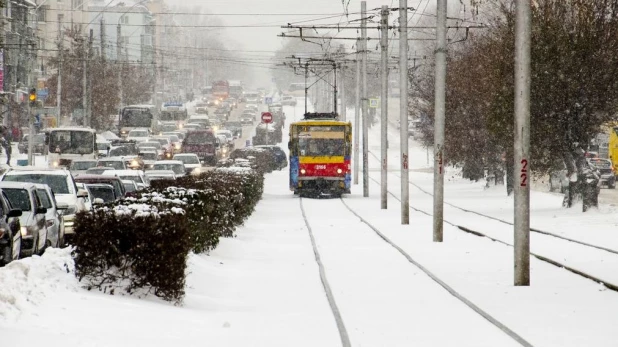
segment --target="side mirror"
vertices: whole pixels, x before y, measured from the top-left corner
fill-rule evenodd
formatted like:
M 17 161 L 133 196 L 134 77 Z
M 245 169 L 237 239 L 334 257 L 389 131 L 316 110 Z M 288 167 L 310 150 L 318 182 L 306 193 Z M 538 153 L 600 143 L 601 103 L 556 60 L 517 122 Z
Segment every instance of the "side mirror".
M 83 189 L 79 189 L 77 192 L 77 197 L 80 198 L 88 198 L 89 195 L 87 191 Z
M 56 207 L 58 211 L 59 210 L 67 210 L 69 208 L 68 204 L 64 203 L 58 203 Z
M 22 210 L 18 209 L 13 209 L 8 212 L 7 217 L 10 218 L 18 217 L 22 216 Z
M 46 214 L 47 212 L 47 208 L 43 207 L 38 207 L 40 208 L 37 208 L 35 212 L 37 213 L 35 214 Z
M 290 140 L 288 143 L 288 149 L 291 150 L 292 148 L 292 144 Z

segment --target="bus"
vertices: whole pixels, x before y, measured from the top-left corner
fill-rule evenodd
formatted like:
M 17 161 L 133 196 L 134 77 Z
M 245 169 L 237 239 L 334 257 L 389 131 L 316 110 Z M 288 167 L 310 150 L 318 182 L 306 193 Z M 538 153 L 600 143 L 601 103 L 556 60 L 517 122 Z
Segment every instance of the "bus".
M 352 123 L 337 120 L 338 115 L 334 113 L 306 113 L 303 120 L 291 124 L 289 130 L 290 139 L 288 146 L 290 151 L 289 158 L 290 163 L 289 170 L 289 189 L 302 197 L 317 197 L 321 195 L 339 196 L 350 193 L 351 181 L 351 167 L 350 162 L 352 151 Z
M 184 124 L 188 117 L 188 113 L 186 108 L 183 103 L 179 102 L 165 102 L 161 107 L 160 118 L 158 119 L 162 122 L 168 122 L 170 123 L 174 122 L 178 128 L 181 128 Z
M 137 128 L 142 128 L 153 129 L 153 124 L 155 112 L 155 105 L 132 105 L 121 108 L 119 123 L 119 136 L 125 139 L 130 131 Z
M 305 96 L 305 84 L 304 82 L 302 83 L 291 83 L 289 87 L 288 88 L 287 94 L 294 96 Z
M 221 100 L 227 99 L 229 97 L 230 91 L 230 86 L 227 80 L 221 80 L 213 82 L 212 87 L 212 95 L 219 98 Z
M 58 128 L 52 128 L 45 130 L 45 142 L 48 155 L 48 167 L 69 167 L 72 161 L 76 159 L 98 159 L 98 151 L 96 141 L 96 132 L 93 128 L 77 127 L 62 127 Z

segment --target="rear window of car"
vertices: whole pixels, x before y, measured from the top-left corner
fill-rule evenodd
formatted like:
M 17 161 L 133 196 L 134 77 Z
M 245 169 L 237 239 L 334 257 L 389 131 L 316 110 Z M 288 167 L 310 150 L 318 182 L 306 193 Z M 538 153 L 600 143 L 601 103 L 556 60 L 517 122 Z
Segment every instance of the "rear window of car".
M 86 170 L 93 167 L 96 167 L 97 163 L 96 161 L 88 162 L 75 162 L 75 161 L 71 163 L 70 171 L 71 170 Z
M 14 208 L 19 209 L 23 211 L 32 211 L 30 198 L 27 189 L 11 188 L 4 188 L 3 190 L 6 196 L 10 203 Z
M 210 132 L 194 132 L 192 133 L 188 133 L 185 139 L 186 143 L 189 144 L 201 144 L 210 142 L 214 142 L 215 140 L 214 134 Z
M 97 164 L 97 166 L 101 167 L 105 167 L 112 168 L 118 170 L 123 170 L 125 169 L 125 165 L 123 161 L 99 161 Z
M 3 181 L 22 182 L 26 182 L 40 184 L 47 184 L 52 190 L 56 194 L 70 194 L 72 193 L 67 182 L 67 177 L 63 175 L 33 174 L 8 174 L 4 176 Z
M 36 193 L 43 207 L 48 208 L 48 209 L 53 207 L 49 196 L 45 190 L 43 189 L 38 189 L 37 188 Z
M 93 199 L 99 198 L 103 200 L 105 202 L 110 202 L 115 200 L 114 188 L 111 186 L 107 187 L 97 186 L 88 186 L 88 190 L 89 190 L 93 197 Z

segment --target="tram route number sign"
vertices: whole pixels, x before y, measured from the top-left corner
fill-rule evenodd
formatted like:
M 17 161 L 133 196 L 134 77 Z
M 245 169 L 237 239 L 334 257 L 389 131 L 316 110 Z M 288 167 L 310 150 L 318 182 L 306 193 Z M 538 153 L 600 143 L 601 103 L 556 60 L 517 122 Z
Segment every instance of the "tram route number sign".
M 269 112 L 262 112 L 261 117 L 262 122 L 268 124 L 272 122 L 273 118 L 272 114 Z

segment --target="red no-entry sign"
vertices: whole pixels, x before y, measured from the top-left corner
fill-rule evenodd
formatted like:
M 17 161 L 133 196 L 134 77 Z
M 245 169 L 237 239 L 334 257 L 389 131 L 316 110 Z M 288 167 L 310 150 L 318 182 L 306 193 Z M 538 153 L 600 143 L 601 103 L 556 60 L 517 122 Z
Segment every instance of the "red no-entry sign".
M 262 112 L 261 117 L 262 122 L 265 123 L 271 123 L 273 118 L 271 113 L 269 112 Z

